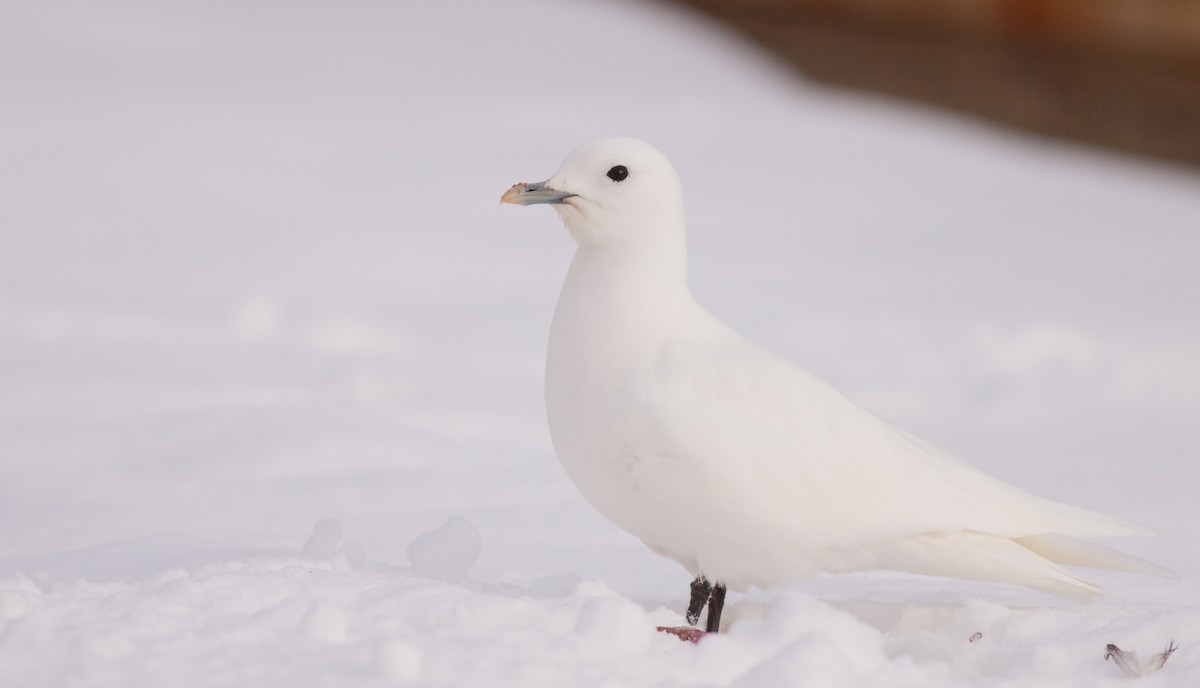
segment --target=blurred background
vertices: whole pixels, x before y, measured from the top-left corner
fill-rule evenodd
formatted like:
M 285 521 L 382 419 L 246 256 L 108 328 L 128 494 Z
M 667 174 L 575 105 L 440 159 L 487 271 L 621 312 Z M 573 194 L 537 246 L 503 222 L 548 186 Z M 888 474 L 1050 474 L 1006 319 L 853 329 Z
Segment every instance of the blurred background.
M 1188 0 L 685 0 L 772 50 L 806 74 L 823 81 L 934 104 L 1039 133 L 1195 165 L 1200 164 L 1200 3 Z

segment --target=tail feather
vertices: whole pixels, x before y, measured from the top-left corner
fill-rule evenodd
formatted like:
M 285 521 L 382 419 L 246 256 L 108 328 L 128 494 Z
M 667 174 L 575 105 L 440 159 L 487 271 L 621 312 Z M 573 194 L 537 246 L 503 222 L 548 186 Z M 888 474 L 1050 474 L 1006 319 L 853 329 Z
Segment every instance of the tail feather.
M 1166 578 L 1178 578 L 1177 574 L 1150 562 L 1104 546 L 1053 533 L 1045 533 L 1040 535 L 1014 538 L 1015 543 L 1055 563 L 1099 569 L 1114 570 Z
M 1102 590 L 1086 580 L 1062 568 L 1052 561 L 1006 537 L 974 532 L 925 534 L 901 543 L 886 552 L 881 563 L 887 568 L 914 573 L 979 581 L 1020 585 L 1077 601 L 1088 601 L 1102 594 Z
M 1106 547 L 1055 533 L 1013 538 L 979 532 L 927 533 L 898 543 L 883 553 L 880 563 L 886 568 L 920 574 L 1020 585 L 1077 601 L 1087 601 L 1104 593 L 1101 589 L 1085 579 L 1063 568 L 1060 564 L 1121 571 L 1170 578 L 1177 576 L 1160 566 Z

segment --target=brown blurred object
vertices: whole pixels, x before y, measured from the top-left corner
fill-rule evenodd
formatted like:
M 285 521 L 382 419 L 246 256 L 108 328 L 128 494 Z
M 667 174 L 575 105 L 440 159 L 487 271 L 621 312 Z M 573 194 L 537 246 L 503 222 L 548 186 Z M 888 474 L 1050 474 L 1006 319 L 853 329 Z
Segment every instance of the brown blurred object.
M 814 79 L 928 102 L 1042 133 L 1200 166 L 1200 0 L 681 0 L 717 17 L 778 53 Z

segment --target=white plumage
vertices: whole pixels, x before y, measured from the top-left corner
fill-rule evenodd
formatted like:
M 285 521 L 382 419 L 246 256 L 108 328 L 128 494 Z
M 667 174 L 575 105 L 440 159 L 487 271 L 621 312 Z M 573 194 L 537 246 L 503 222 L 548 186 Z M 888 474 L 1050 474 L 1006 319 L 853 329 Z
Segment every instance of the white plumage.
M 812 573 L 887 569 L 973 580 L 1013 583 L 1076 599 L 1092 597 L 1099 590 L 1058 564 L 1071 564 L 1171 576 L 1159 567 L 1075 537 L 1141 536 L 1148 531 L 1100 514 L 1036 497 L 987 475 L 869 414 L 816 377 L 746 341 L 694 302 L 687 285 L 683 202 L 679 182 L 668 160 L 646 143 L 632 139 L 606 139 L 576 149 L 546 183 L 514 186 L 501 200 L 520 204 L 551 203 L 579 245 L 554 314 L 547 356 L 546 399 L 552 441 L 566 471 L 587 500 L 609 519 L 697 576 L 735 588 L 777 585 Z

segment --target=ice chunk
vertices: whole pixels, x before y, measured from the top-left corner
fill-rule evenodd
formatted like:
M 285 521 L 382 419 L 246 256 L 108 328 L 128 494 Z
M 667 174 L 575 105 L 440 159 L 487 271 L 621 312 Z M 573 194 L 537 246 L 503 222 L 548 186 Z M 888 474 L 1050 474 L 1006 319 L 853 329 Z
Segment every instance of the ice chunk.
M 420 535 L 408 545 L 407 554 L 414 572 L 430 577 L 453 582 L 462 581 L 478 558 L 482 547 L 481 535 L 466 519 L 453 515 L 438 529 Z
M 330 518 L 316 523 L 312 533 L 303 546 L 302 553 L 304 557 L 319 559 L 331 559 L 335 553 L 342 534 L 342 524 L 338 520 Z

